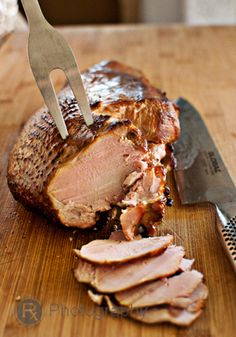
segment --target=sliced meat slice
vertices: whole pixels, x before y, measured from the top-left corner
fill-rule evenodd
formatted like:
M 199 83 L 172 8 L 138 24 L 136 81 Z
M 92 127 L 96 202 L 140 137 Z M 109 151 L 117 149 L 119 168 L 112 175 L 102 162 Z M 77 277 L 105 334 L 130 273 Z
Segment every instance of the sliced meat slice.
M 201 282 L 196 288 L 189 296 L 177 297 L 172 300 L 171 300 L 169 304 L 174 307 L 176 307 L 184 309 L 188 309 L 188 311 L 196 311 L 202 308 L 203 305 L 208 295 L 208 290 L 206 286 Z
M 74 274 L 76 278 L 79 282 L 91 284 L 93 283 L 96 275 L 96 268 L 100 266 L 98 265 L 92 264 L 92 263 L 87 261 L 83 259 L 79 259 L 78 266 L 74 271 Z
M 166 236 L 146 238 L 140 240 L 126 241 L 104 240 L 95 240 L 85 245 L 83 245 L 80 251 L 75 250 L 76 254 L 85 259 L 92 262 L 100 264 L 105 264 L 125 262 L 131 260 L 142 257 L 147 256 L 156 255 L 161 252 L 173 242 L 173 235 L 168 235 Z
M 143 224 L 147 228 L 149 235 L 155 235 L 155 229 L 161 221 L 163 215 L 166 202 L 166 196 L 165 198 L 164 193 L 166 182 L 166 173 L 164 167 L 160 166 L 149 167 L 142 173 L 142 177 L 136 181 L 120 204 L 128 208 L 123 211 L 120 217 L 120 222 L 125 236 L 127 240 L 132 240 L 138 233 L 139 224 Z
M 121 230 L 117 230 L 113 232 L 112 232 L 109 238 L 109 240 L 122 241 L 127 241 L 126 237 L 125 236 L 123 231 Z M 133 239 L 138 240 L 142 239 L 142 237 L 139 233 L 138 235 L 135 235 Z
M 187 307 L 188 311 L 193 312 L 195 312 L 203 308 L 206 300 L 208 296 L 208 289 L 206 285 L 202 283 L 200 283 L 200 284 L 194 291 L 191 295 L 191 299 L 192 303 Z
M 120 241 L 126 241 L 126 239 L 122 230 L 115 230 L 117 231 L 113 231 L 110 235 L 109 240 Z
M 137 310 L 134 310 L 130 311 L 129 316 L 136 320 L 146 323 L 152 324 L 157 323 L 168 322 L 176 325 L 183 326 L 188 326 L 195 320 L 199 317 L 202 311 L 203 310 L 200 310 L 196 312 L 190 312 L 185 309 L 180 309 L 169 306 L 169 307 L 160 308 L 156 307 L 152 308 L 141 308 Z
M 112 266 L 106 265 L 95 265 L 80 259 L 77 269 L 75 271 L 75 276 L 79 282 L 89 283 L 100 292 L 107 293 L 112 293 L 127 289 L 142 283 L 171 275 L 178 271 L 180 266 L 181 261 L 185 253 L 183 247 L 179 246 L 178 247 L 169 246 L 161 255 L 143 258 L 117 265 Z
M 181 308 L 178 308 L 172 305 L 166 305 L 151 307 L 137 308 L 135 309 L 122 306 L 115 304 L 111 296 L 96 293 L 93 291 L 89 290 L 88 294 L 92 301 L 97 304 L 100 305 L 105 302 L 107 305 L 110 312 L 122 317 L 124 316 L 129 316 L 134 319 L 142 322 L 152 324 L 157 323 L 168 322 L 177 325 L 183 326 L 187 326 L 191 324 L 195 319 L 197 319 L 202 312 L 202 309 L 205 303 L 208 293 L 207 287 L 201 282 L 194 291 L 188 298 L 188 304 L 186 301 L 186 305 Z
M 182 299 L 189 300 L 182 303 L 182 307 L 179 307 L 180 302 L 175 304 L 178 304 L 178 308 L 174 306 L 174 304 L 163 307 L 158 306 L 154 307 L 145 308 L 141 308 L 129 311 L 129 316 L 140 321 L 147 323 L 154 323 L 169 322 L 174 324 L 186 326 L 191 324 L 201 313 L 206 300 L 208 295 L 208 291 L 206 286 L 202 283 L 200 283 L 190 296 Z
M 133 206 L 129 207 L 123 211 L 120 217 L 120 221 L 124 235 L 127 240 L 133 240 L 138 233 L 138 228 L 141 223 L 146 210 L 146 205 L 140 204 L 140 205 L 132 207 Z
M 117 317 L 121 316 L 122 317 L 127 317 L 130 309 L 126 307 L 118 306 L 115 304 L 111 298 L 111 296 L 103 294 L 95 293 L 94 291 L 90 290 L 89 289 L 88 294 L 91 300 L 95 303 L 99 305 L 106 304 L 110 312 L 116 314 Z
M 183 258 L 181 261 L 180 266 L 180 270 L 183 271 L 187 271 L 191 270 L 192 266 L 194 262 L 194 259 L 189 259 Z
M 176 276 L 171 277 L 161 280 L 149 282 L 149 283 L 132 288 L 115 294 L 116 300 L 122 305 L 131 307 L 135 308 L 148 306 L 152 306 L 171 303 L 177 299 L 181 297 L 186 297 L 190 295 L 197 287 L 201 283 L 203 276 L 201 273 L 195 270 L 184 272 Z

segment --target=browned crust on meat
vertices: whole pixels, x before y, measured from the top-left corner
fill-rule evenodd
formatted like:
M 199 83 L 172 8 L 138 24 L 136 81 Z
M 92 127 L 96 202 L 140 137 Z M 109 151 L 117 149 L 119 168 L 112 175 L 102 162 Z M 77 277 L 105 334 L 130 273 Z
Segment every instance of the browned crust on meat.
M 178 117 L 179 111 L 176 105 L 169 101 L 165 93 L 151 85 L 151 84 L 145 77 L 142 72 L 133 68 L 126 66 L 115 61 L 104 61 L 91 67 L 82 73 L 83 79 L 93 113 L 100 114 L 110 115 L 116 118 L 125 119 L 130 119 L 134 125 L 138 127 L 143 133 L 147 140 L 159 143 L 172 143 L 179 137 L 180 129 Z M 73 96 L 71 90 L 67 87 L 59 95 L 63 101 L 65 97 L 69 97 L 73 100 Z
M 99 93 L 103 98 L 102 102 L 108 104 L 115 102 L 139 101 L 145 98 L 155 98 L 167 100 L 165 93 L 151 85 L 149 81 L 140 70 L 122 64 L 116 61 L 103 61 L 85 70 L 82 74 L 85 85 L 87 87 L 91 105 L 95 105 L 100 102 L 99 95 L 95 95 L 99 88 Z M 103 94 L 101 84 L 109 87 L 115 86 L 116 91 L 111 91 L 109 96 Z

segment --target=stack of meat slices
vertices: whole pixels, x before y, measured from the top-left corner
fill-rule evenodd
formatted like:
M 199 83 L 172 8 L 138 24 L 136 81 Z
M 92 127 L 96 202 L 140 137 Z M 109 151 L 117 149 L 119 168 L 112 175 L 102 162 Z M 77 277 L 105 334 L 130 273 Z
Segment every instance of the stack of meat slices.
M 119 207 L 118 218 L 126 238 L 131 241 L 137 233 L 138 229 L 141 224 L 146 227 L 149 235 L 154 235 L 156 227 L 161 221 L 167 200 L 166 193 L 166 173 L 171 161 L 172 156 L 170 144 L 176 140 L 179 134 L 178 110 L 159 89 L 154 88 L 141 72 L 114 61 L 105 61 L 91 67 L 82 74 L 83 79 L 93 115 L 94 123 L 90 128 L 85 123 L 83 117 L 70 89 L 66 87 L 59 95 L 59 102 L 70 136 L 64 141 L 60 136 L 53 120 L 45 107 L 34 114 L 26 124 L 13 149 L 9 158 L 8 175 L 8 184 L 15 198 L 25 205 L 38 209 L 55 220 L 67 226 L 82 228 L 88 228 L 94 226 L 99 219 L 101 212 L 111 211 L 114 207 Z
M 87 283 L 91 285 L 93 289 L 88 291 L 90 298 L 96 303 L 100 305 L 106 303 L 110 311 L 119 314 L 125 313 L 129 316 L 137 320 L 148 323 L 152 323 L 169 322 L 178 325 L 186 326 L 191 324 L 201 313 L 206 299 L 208 295 L 207 287 L 203 284 L 203 275 L 199 272 L 191 268 L 194 261 L 184 258 L 185 253 L 183 247 L 173 245 L 173 236 L 169 235 L 165 236 L 148 238 L 138 238 L 132 241 L 125 240 L 122 233 L 118 231 L 113 233 L 109 240 L 95 240 L 83 246 L 80 251 L 74 250 L 79 257 L 78 267 L 75 270 L 75 277 L 80 282 Z

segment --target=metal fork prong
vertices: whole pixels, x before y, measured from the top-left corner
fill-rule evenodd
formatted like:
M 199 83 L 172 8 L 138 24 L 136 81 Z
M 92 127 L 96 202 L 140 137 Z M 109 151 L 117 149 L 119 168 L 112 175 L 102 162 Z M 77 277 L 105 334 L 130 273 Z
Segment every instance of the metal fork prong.
M 65 139 L 69 136 L 68 132 L 58 101 L 52 82 L 50 76 L 46 78 L 38 80 L 37 83 L 46 104 L 49 110 L 49 111 L 53 118 L 62 138 Z
M 45 19 L 41 11 L 37 0 L 22 0 L 22 3 L 27 14 L 28 21 L 30 24 L 30 30 L 28 48 L 29 60 L 34 76 L 48 108 L 63 139 L 65 139 L 68 135 L 67 129 L 58 103 L 54 88 L 49 75 L 51 71 L 58 68 L 64 71 L 79 106 L 82 114 L 87 125 L 93 124 L 93 120 L 89 103 L 78 68 L 76 60 L 71 49 L 66 41 Z
M 79 72 L 77 67 L 72 67 L 74 68 L 66 69 L 64 70 L 70 86 L 72 90 L 80 108 L 80 110 L 83 116 L 85 121 L 88 126 L 93 124 L 93 120 L 89 103 L 86 92 L 85 92 L 83 84 L 82 79 Z

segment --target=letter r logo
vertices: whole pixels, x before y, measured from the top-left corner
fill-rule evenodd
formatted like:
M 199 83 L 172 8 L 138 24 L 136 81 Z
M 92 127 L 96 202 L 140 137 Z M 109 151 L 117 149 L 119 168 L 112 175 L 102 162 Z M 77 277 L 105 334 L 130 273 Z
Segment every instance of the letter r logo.
M 42 315 L 42 309 L 41 305 L 37 300 L 33 299 L 24 299 L 17 303 L 17 317 L 19 321 L 25 325 L 34 325 L 38 323 L 41 319 Z

